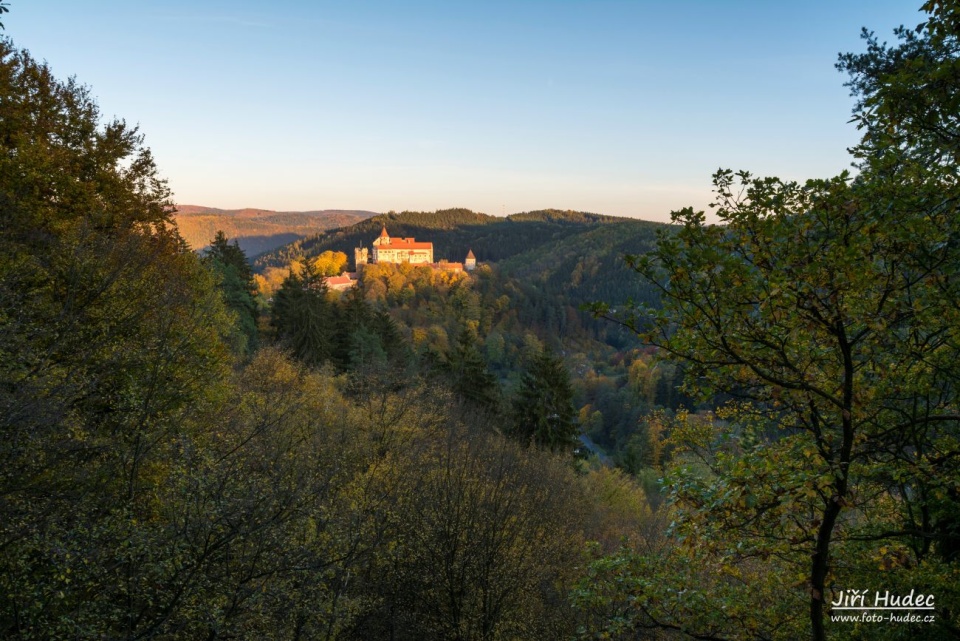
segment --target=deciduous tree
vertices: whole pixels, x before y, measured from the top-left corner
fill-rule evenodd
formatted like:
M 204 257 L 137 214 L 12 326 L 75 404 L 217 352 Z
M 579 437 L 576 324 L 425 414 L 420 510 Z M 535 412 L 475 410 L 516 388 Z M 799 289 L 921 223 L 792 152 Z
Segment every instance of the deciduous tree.
M 57 81 L 48 67 L 5 40 L 0 41 L 0 283 L 0 593 L 0 635 L 18 638 L 61 638 L 86 634 L 128 639 L 157 622 L 156 611 L 140 620 L 135 613 L 148 597 L 145 587 L 165 574 L 177 559 L 157 553 L 171 540 L 155 496 L 180 472 L 178 452 L 194 440 L 192 417 L 218 394 L 229 359 L 223 340 L 230 326 L 210 275 L 179 238 L 170 217 L 169 194 L 139 133 L 121 121 L 102 122 L 88 90 L 73 81 Z
M 652 256 L 630 258 L 635 270 L 662 290 L 665 309 L 624 319 L 646 339 L 686 364 L 688 386 L 706 396 L 722 391 L 748 402 L 723 415 L 726 422 L 673 435 L 689 448 L 673 471 L 674 504 L 678 511 L 676 533 L 701 556 L 709 548 L 727 571 L 746 571 L 760 558 L 787 577 L 803 577 L 793 589 L 807 593 L 809 635 L 824 640 L 830 628 L 825 609 L 832 587 L 881 581 L 869 561 L 900 551 L 881 563 L 884 584 L 924 575 L 931 584 L 945 585 L 956 546 L 957 500 L 950 488 L 957 483 L 958 363 L 960 348 L 957 157 L 957 3 L 929 2 L 930 19 L 916 30 L 900 29 L 901 45 L 890 49 L 869 36 L 867 54 L 842 56 L 840 66 L 852 74 L 851 86 L 860 99 L 855 114 L 865 136 L 855 151 L 862 172 L 855 180 L 845 175 L 801 184 L 722 171 L 715 176 L 719 225 L 708 225 L 703 214 L 687 209 L 673 215 L 679 229 L 663 236 Z M 649 585 L 637 591 L 651 608 L 638 616 L 639 626 L 675 627 L 664 592 Z M 742 625 L 725 609 L 726 624 L 705 616 L 702 627 L 679 626 L 689 634 L 724 636 Z M 945 588 L 938 596 L 940 631 L 956 633 L 955 590 Z M 723 602 L 723 587 L 698 595 Z

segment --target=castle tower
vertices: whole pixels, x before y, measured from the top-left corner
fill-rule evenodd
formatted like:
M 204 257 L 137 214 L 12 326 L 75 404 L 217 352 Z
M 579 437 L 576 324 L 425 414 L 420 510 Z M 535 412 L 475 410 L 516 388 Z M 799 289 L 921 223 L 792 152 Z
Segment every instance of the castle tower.
M 465 259 L 464 264 L 464 269 L 469 272 L 474 270 L 476 267 L 476 258 L 471 249 L 470 249 Z
M 361 245 L 360 247 L 355 248 L 354 252 L 355 264 L 355 271 L 362 269 L 361 265 L 366 265 L 369 261 L 369 250 Z
M 387 245 L 391 245 L 391 240 L 389 235 L 384 225 L 380 234 L 379 237 L 372 242 L 373 246 Z

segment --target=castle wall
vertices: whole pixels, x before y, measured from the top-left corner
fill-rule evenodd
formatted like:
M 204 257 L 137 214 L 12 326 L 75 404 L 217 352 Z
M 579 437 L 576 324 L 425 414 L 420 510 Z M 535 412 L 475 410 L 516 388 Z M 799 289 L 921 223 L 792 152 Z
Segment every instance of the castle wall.
M 392 248 L 385 245 L 381 245 L 373 248 L 373 261 L 377 263 L 398 263 L 407 262 L 415 264 L 426 263 L 428 264 L 433 262 L 433 254 L 432 249 L 406 249 Z

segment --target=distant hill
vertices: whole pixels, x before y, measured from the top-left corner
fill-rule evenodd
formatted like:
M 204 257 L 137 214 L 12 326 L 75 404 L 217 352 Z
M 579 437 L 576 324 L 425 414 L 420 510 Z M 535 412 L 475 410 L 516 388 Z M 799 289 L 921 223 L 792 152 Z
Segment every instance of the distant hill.
M 325 230 L 349 226 L 375 215 L 375 211 L 331 210 L 281 212 L 250 208 L 235 210 L 228 210 L 192 205 L 179 205 L 174 216 L 181 233 L 191 248 L 198 250 L 207 246 L 218 230 L 222 230 L 229 239 L 236 239 L 247 255 L 252 257 Z

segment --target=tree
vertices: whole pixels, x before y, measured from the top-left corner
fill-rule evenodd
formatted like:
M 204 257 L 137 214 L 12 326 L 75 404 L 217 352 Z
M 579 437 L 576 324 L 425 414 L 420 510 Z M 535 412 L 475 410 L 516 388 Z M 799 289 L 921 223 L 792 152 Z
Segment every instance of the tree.
M 0 635 L 21 638 L 59 638 L 87 634 L 130 639 L 176 609 L 177 601 L 167 602 L 168 610 L 141 609 L 150 599 L 150 587 L 162 581 L 175 559 L 154 553 L 167 548 L 174 531 L 155 498 L 183 471 L 181 453 L 196 444 L 196 410 L 217 396 L 230 359 L 223 342 L 230 325 L 209 273 L 179 238 L 170 215 L 169 192 L 137 130 L 118 120 L 103 123 L 88 90 L 74 81 L 58 82 L 48 67 L 5 40 L 0 41 L 0 285 L 0 587 Z
M 894 32 L 900 42 L 894 48 L 879 42 L 873 33 L 864 28 L 862 36 L 866 43 L 866 52 L 841 54 L 836 68 L 851 75 L 847 85 L 857 100 L 853 119 L 864 133 L 862 141 L 854 150 L 857 158 L 875 168 L 882 164 L 902 174 L 904 161 L 916 162 L 926 169 L 956 167 L 960 158 L 960 95 L 957 90 L 960 78 L 960 5 L 954 0 L 929 0 L 921 8 L 930 15 L 914 29 L 900 27 Z
M 327 250 L 312 260 L 317 271 L 324 276 L 337 276 L 347 269 L 348 259 L 345 253 Z
M 377 638 L 431 640 L 496 641 L 519 638 L 550 640 L 568 637 L 572 628 L 564 594 L 579 544 L 576 495 L 571 489 L 573 472 L 560 459 L 542 451 L 525 449 L 485 429 L 471 432 L 460 427 L 450 426 L 419 435 L 391 457 L 388 471 L 393 504 L 389 512 L 396 528 L 389 544 L 382 547 L 367 579 L 367 599 L 371 606 L 350 638 L 364 639 Z
M 241 354 L 249 354 L 256 350 L 258 339 L 257 321 L 258 310 L 255 298 L 257 287 L 246 256 L 236 240 L 230 245 L 223 232 L 218 230 L 205 254 L 205 262 L 218 274 L 220 281 L 218 287 L 226 305 L 236 316 L 236 328 L 235 351 Z
M 366 326 L 361 325 L 349 335 L 349 363 L 351 371 L 356 372 L 358 376 L 364 377 L 372 375 L 377 369 L 383 369 L 387 364 L 387 357 L 379 336 Z
M 495 413 L 499 410 L 500 392 L 496 378 L 491 374 L 481 350 L 481 345 L 475 331 L 469 326 L 462 327 L 449 359 L 449 366 L 453 379 L 453 389 L 458 396 L 486 412 Z
M 518 388 L 513 399 L 513 425 L 509 433 L 520 442 L 554 450 L 572 450 L 576 442 L 577 430 L 575 421 L 576 413 L 572 401 L 573 396 L 568 374 L 561 359 L 553 354 L 548 348 L 544 348 L 532 358 L 527 370 L 523 374 Z
M 729 426 L 707 439 L 699 430 L 686 446 L 705 454 L 699 459 L 709 472 L 680 467 L 675 473 L 674 500 L 693 532 L 737 532 L 737 551 L 727 558 L 744 560 L 761 553 L 787 560 L 786 571 L 805 574 L 813 639 L 825 639 L 825 605 L 831 581 L 848 581 L 833 562 L 838 549 L 862 540 L 908 540 L 931 535 L 907 528 L 877 537 L 878 522 L 870 518 L 877 501 L 890 499 L 896 507 L 911 499 L 911 492 L 886 481 L 890 476 L 908 484 L 921 480 L 907 455 L 910 443 L 928 456 L 947 457 L 954 442 L 934 435 L 933 426 L 956 421 L 956 390 L 929 367 L 955 350 L 957 330 L 933 323 L 929 282 L 903 267 L 902 241 L 888 209 L 877 209 L 870 185 L 851 185 L 846 176 L 801 185 L 721 171 L 714 177 L 722 225 L 706 225 L 703 214 L 685 210 L 673 216 L 682 228 L 662 238 L 654 255 L 631 259 L 641 276 L 661 286 L 664 310 L 628 320 L 647 341 L 687 364 L 689 382 L 705 399 L 721 391 L 749 402 L 748 409 L 725 414 Z M 713 455 L 722 434 L 737 446 L 728 456 Z M 813 514 L 811 519 L 792 519 L 797 514 Z
M 328 299 L 325 278 L 308 262 L 303 264 L 299 274 L 290 273 L 274 297 L 271 322 L 276 329 L 279 341 L 291 350 L 298 359 L 309 365 L 321 365 L 333 356 L 335 325 L 333 306 Z
M 931 18 L 916 30 L 898 30 L 902 45 L 888 50 L 867 34 L 868 54 L 842 56 L 840 67 L 853 75 L 850 85 L 860 97 L 855 113 L 865 137 L 855 151 L 862 172 L 855 181 L 846 176 L 797 184 L 721 170 L 714 179 L 720 225 L 707 225 L 703 214 L 688 209 L 674 214 L 677 232 L 663 235 L 653 255 L 629 258 L 633 268 L 662 291 L 665 309 L 620 319 L 687 366 L 687 385 L 705 398 L 722 391 L 746 402 L 725 410 L 724 423 L 681 430 L 672 437 L 686 448 L 671 476 L 678 535 L 707 564 L 718 563 L 721 572 L 748 572 L 759 557 L 785 577 L 802 576 L 808 603 L 808 632 L 815 640 L 827 637 L 826 605 L 830 588 L 878 581 L 875 558 L 885 572 L 883 582 L 905 586 L 910 580 L 950 587 L 960 512 L 954 487 L 960 475 L 956 465 L 960 332 L 957 225 L 957 3 L 925 4 Z M 667 615 L 668 595 L 656 585 L 635 586 L 649 608 L 636 614 L 637 627 L 675 627 L 691 634 L 716 635 L 745 626 L 727 605 L 752 596 L 719 584 L 699 596 L 726 609 L 701 618 L 702 626 L 679 625 L 680 610 Z M 938 595 L 939 630 L 956 635 L 956 589 L 944 587 Z M 747 628 L 759 637 L 773 633 L 760 622 Z M 770 598 L 758 588 L 752 598 Z

